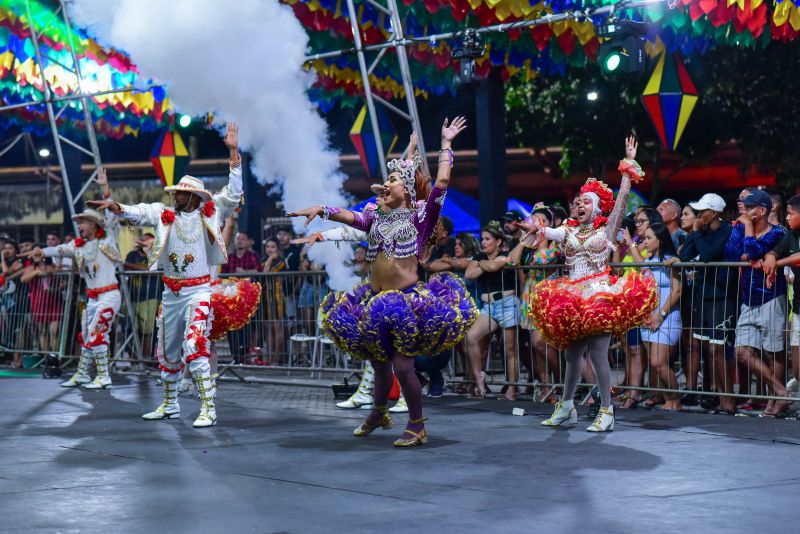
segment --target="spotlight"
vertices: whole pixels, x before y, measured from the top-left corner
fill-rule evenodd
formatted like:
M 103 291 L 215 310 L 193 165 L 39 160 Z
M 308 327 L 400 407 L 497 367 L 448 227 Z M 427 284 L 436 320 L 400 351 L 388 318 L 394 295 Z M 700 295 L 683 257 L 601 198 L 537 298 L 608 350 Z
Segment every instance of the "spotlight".
M 179 126 L 183 128 L 184 128 L 188 127 L 191 123 L 193 118 L 189 115 L 184 114 L 180 116 L 179 121 Z
M 452 80 L 455 85 L 464 84 L 468 84 L 478 80 L 475 70 L 475 59 L 482 57 L 485 52 L 485 48 L 474 28 L 466 29 L 460 41 L 461 42 L 452 47 L 451 58 L 460 60 L 458 71 Z
M 593 102 L 597 100 L 599 96 L 597 92 L 595 91 L 589 91 L 586 96 L 587 100 L 591 102 Z
M 39 156 L 43 158 L 46 158 L 50 156 L 50 152 L 49 149 L 45 148 L 43 148 L 39 150 Z
M 644 71 L 644 37 L 647 32 L 647 25 L 642 22 L 628 20 L 612 19 L 605 24 L 596 26 L 596 35 L 603 40 L 598 53 L 598 62 L 604 72 L 609 73 L 623 72 L 630 73 Z
M 608 54 L 605 59 L 603 63 L 603 69 L 607 72 L 613 72 L 617 70 L 621 64 L 622 60 L 622 52 L 617 49 L 612 49 Z

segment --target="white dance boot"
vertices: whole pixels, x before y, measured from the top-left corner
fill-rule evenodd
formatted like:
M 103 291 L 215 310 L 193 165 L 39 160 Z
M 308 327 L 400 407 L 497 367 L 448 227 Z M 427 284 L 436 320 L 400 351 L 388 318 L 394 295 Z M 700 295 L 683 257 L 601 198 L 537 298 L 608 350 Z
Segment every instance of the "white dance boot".
M 192 425 L 196 428 L 203 428 L 215 425 L 217 420 L 214 398 L 216 390 L 209 372 L 205 371 L 194 374 L 195 383 L 201 403 L 201 410 L 199 415 Z
M 82 352 L 78 364 L 78 368 L 71 378 L 61 383 L 61 387 L 76 387 L 91 382 L 91 378 L 89 375 L 89 369 L 91 365 L 91 357 L 88 355 Z
M 577 424 L 577 413 L 572 400 L 566 401 L 563 400 L 558 402 L 552 415 L 547 419 L 541 422 L 541 426 L 549 426 L 553 427 L 558 426 L 573 426 Z
M 110 387 L 112 383 L 109 372 L 108 353 L 95 356 L 95 360 L 97 369 L 97 374 L 95 379 L 91 382 L 84 385 L 84 389 L 102 389 Z
M 408 413 L 408 407 L 403 395 L 401 395 L 396 403 L 393 407 L 389 409 L 389 412 L 394 413 Z
M 614 409 L 612 405 L 608 407 L 601 407 L 597 416 L 594 421 L 586 430 L 590 432 L 605 432 L 614 430 Z
M 374 388 L 374 371 L 370 362 L 366 362 L 361 380 L 357 390 L 351 397 L 346 400 L 336 404 L 337 407 L 345 409 L 353 409 L 371 406 L 373 401 L 372 397 Z
M 176 418 L 180 415 L 180 407 L 178 403 L 176 383 L 172 382 L 163 381 L 164 395 L 164 400 L 162 404 L 153 411 L 142 415 L 142 418 L 146 420 L 156 420 Z

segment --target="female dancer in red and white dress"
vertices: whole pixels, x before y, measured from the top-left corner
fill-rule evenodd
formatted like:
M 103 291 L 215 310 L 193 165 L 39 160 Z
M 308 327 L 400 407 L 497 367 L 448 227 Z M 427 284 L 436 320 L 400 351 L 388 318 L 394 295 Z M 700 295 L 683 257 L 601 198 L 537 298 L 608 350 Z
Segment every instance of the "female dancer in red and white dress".
M 530 315 L 537 329 L 548 343 L 565 350 L 566 364 L 563 395 L 550 418 L 542 422 L 545 427 L 578 423 L 573 398 L 581 373 L 582 356 L 588 350 L 590 360 L 596 372 L 601 399 L 601 407 L 595 421 L 586 429 L 591 432 L 604 432 L 614 430 L 614 413 L 610 395 L 610 369 L 608 355 L 611 333 L 619 334 L 644 323 L 659 303 L 654 279 L 633 272 L 619 279 L 610 273 L 609 260 L 623 218 L 632 179 L 638 182 L 645 175 L 635 159 L 638 143 L 631 137 L 626 140 L 626 158 L 620 162 L 619 169 L 622 174 L 620 190 L 615 203 L 612 191 L 603 183 L 590 177 L 581 189 L 576 218 L 569 219 L 559 228 L 543 228 L 535 217 L 521 225 L 530 232 L 523 241 L 532 248 L 543 238 L 560 243 L 569 269 L 569 277 L 543 281 L 534 287 L 531 297 Z

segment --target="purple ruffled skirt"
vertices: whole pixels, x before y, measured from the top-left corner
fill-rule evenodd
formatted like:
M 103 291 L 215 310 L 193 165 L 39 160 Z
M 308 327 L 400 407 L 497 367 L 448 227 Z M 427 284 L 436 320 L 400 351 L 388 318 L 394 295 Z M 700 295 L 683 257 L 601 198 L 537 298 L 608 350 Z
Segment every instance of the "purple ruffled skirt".
M 435 355 L 453 347 L 461 340 L 478 316 L 478 310 L 463 281 L 450 273 L 433 274 L 426 283 L 420 282 L 404 290 L 392 290 L 375 292 L 367 282 L 358 285 L 353 290 L 330 293 L 322 300 L 321 311 L 325 332 L 339 348 L 362 360 L 370 359 L 387 360 L 393 353 L 411 357 L 419 355 Z

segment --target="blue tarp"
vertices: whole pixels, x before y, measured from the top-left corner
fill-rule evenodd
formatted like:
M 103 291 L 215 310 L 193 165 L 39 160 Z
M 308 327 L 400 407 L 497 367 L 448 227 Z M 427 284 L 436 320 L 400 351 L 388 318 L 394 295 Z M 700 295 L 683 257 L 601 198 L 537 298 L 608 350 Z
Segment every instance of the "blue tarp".
M 479 219 L 480 207 L 479 201 L 465 194 L 449 188 L 445 203 L 441 214 L 448 217 L 453 221 L 454 227 L 454 233 L 465 232 L 478 233 L 480 229 Z M 508 199 L 507 210 L 517 209 L 525 216 L 529 215 L 532 210 L 531 206 L 516 199 Z M 375 202 L 375 196 L 351 207 L 350 209 L 356 211 L 361 211 L 368 202 Z

